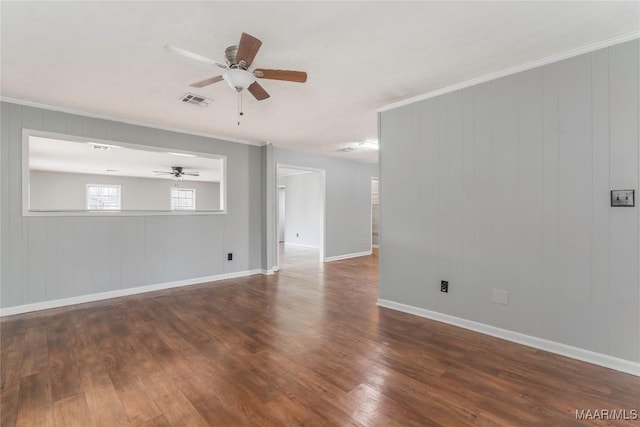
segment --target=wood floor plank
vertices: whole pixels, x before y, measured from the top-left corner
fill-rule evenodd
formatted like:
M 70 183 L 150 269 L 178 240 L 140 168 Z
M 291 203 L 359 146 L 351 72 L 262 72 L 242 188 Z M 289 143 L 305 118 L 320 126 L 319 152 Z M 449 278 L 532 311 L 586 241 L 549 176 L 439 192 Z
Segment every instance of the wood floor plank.
M 81 393 L 64 398 L 55 402 L 53 406 L 55 426 L 58 427 L 90 427 L 94 425 L 90 415 L 89 410 L 84 393 Z
M 18 412 L 18 408 L 20 401 L 20 387 L 18 385 L 13 387 L 3 389 L 0 394 L 0 426 L 7 427 L 13 427 L 16 425 Z
M 66 324 L 59 324 L 64 321 L 61 318 L 59 322 L 54 321 L 47 334 L 48 363 L 51 382 L 53 400 L 56 401 L 82 392 L 81 381 L 75 352 L 77 347 L 77 338 L 75 335 L 75 330 L 71 328 Z
M 27 329 L 25 334 L 24 355 L 21 368 L 21 376 L 27 376 L 48 369 L 49 358 L 47 340 L 47 328 L 43 325 L 36 325 Z
M 169 424 L 177 426 L 181 425 L 197 427 L 205 427 L 209 425 L 182 392 L 177 384 L 164 376 L 162 372 L 146 376 L 143 380 L 147 386 L 148 394 L 160 409 L 164 417 Z
M 85 391 L 85 396 L 93 424 L 97 427 L 128 426 L 130 423 L 125 411 L 120 397 L 112 386 L 104 386 L 102 387 L 94 387 Z
M 1 426 L 143 426 L 381 426 L 559 426 L 598 425 L 637 426 L 637 420 L 577 421 L 575 409 L 640 409 L 640 378 L 437 322 L 377 307 L 377 259 L 374 255 L 319 265 L 317 250 L 297 247 L 290 256 L 283 252 L 281 270 L 273 276 L 258 275 L 126 297 L 0 319 Z
M 49 427 L 54 425 L 53 411 L 51 393 L 51 385 L 48 372 L 43 371 L 22 378 L 20 385 L 20 400 L 18 408 L 18 413 L 16 425 L 19 427 L 29 427 L 36 426 Z

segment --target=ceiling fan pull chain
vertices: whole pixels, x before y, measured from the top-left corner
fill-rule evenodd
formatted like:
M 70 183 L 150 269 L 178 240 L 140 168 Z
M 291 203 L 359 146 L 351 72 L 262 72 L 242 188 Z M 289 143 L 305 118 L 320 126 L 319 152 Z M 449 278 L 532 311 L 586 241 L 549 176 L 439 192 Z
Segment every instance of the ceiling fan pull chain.
M 237 108 L 238 106 L 238 120 L 237 124 L 239 127 L 240 123 L 241 107 L 241 93 L 240 91 L 236 92 L 238 93 Z

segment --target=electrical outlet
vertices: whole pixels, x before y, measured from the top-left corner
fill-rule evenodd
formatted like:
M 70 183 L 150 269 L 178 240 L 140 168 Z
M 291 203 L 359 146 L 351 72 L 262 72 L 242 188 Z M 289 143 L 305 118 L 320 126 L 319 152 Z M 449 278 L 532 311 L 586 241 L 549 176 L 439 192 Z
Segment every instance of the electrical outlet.
M 448 293 L 449 286 L 448 281 L 441 281 L 441 286 L 440 288 L 441 292 Z
M 508 303 L 508 292 L 505 290 L 497 289 L 493 289 L 492 292 L 492 302 L 499 304 L 507 305 Z
M 233 255 L 232 253 L 228 253 L 227 255 L 227 259 L 228 261 L 232 261 L 233 259 Z

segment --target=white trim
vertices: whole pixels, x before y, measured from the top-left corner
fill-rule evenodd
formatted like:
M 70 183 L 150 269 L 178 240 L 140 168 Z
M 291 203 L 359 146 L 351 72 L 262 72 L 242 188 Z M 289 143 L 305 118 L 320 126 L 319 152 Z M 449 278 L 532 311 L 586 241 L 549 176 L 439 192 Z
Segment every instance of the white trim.
M 261 272 L 261 274 L 266 275 L 272 275 L 278 270 L 276 269 L 262 269 Z
M 368 251 L 346 254 L 324 258 L 325 263 L 326 262 L 330 262 L 348 259 L 352 258 L 365 256 L 372 255 L 372 250 L 368 250 Z
M 374 111 L 381 112 L 386 111 L 455 91 L 514 74 L 570 58 L 625 42 L 640 38 L 640 31 L 637 30 L 632 32 L 610 38 L 578 48 L 573 49 L 503 70 L 485 75 L 480 77 L 432 91 L 379 107 Z
M 246 145 L 263 146 L 266 142 L 253 142 L 246 140 L 202 132 L 193 131 L 181 128 L 177 128 L 139 121 L 125 119 L 117 116 L 94 113 L 80 110 L 76 110 L 42 103 L 4 96 L 0 96 L 0 101 L 30 107 L 37 108 L 98 119 L 118 122 L 138 126 L 179 133 L 203 137 L 215 139 L 220 141 L 238 143 Z
M 0 317 L 54 308 L 97 301 L 132 295 L 155 291 L 172 288 L 201 284 L 228 279 L 250 276 L 257 274 L 262 274 L 262 270 L 258 269 L 243 271 L 196 278 L 143 286 L 116 290 L 60 299 L 4 308 L 0 309 Z
M 218 154 L 200 152 L 124 142 L 92 138 L 84 136 L 64 134 L 27 128 L 22 128 L 22 215 L 26 216 L 145 216 L 168 215 L 210 215 L 227 214 L 227 190 L 226 186 L 227 156 Z M 63 140 L 82 143 L 94 143 L 163 153 L 170 149 L 176 152 L 212 159 L 221 160 L 220 198 L 221 210 L 171 210 L 155 211 L 151 210 L 139 211 L 115 210 L 80 211 L 30 210 L 30 187 L 29 144 L 31 136 Z
M 313 172 L 320 173 L 321 181 L 321 186 L 320 193 L 321 198 L 320 221 L 320 233 L 319 258 L 321 262 L 324 260 L 326 240 L 326 170 L 310 167 L 286 164 L 277 162 L 275 162 L 275 203 L 274 207 L 275 213 L 274 217 L 273 228 L 275 231 L 275 243 L 276 265 L 275 269 L 278 270 L 280 266 L 279 241 L 278 231 L 279 221 L 279 174 L 279 169 L 282 167 L 292 169 L 296 169 Z M 284 243 L 287 244 L 286 240 Z
M 372 248 L 378 249 L 379 247 L 379 245 L 372 245 Z
M 281 243 L 284 243 L 286 247 L 287 246 L 291 246 L 302 247 L 306 248 L 319 249 L 319 246 L 315 245 L 310 245 L 298 243 L 293 243 L 286 241 L 285 241 Z
M 508 330 L 438 312 L 383 299 L 378 299 L 377 304 L 379 306 L 453 325 L 459 327 L 524 345 L 608 368 L 631 374 L 640 377 L 640 363 L 622 359 L 580 348 Z

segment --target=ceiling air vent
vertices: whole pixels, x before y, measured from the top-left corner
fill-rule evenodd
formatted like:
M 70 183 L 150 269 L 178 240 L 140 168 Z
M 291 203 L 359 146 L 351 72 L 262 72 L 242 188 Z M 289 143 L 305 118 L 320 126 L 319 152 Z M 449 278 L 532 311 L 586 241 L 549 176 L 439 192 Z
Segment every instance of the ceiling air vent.
M 182 102 L 197 105 L 201 107 L 207 107 L 213 100 L 200 96 L 193 94 L 187 93 L 180 99 Z

